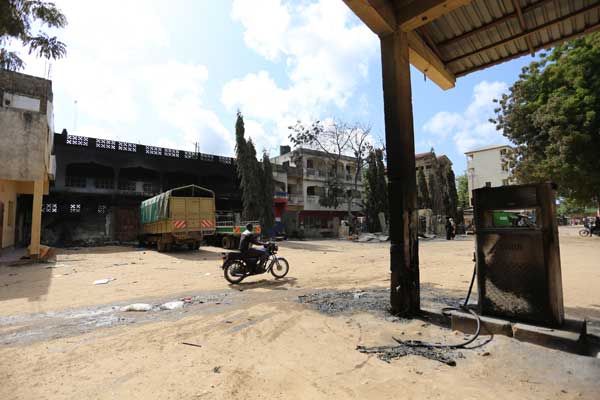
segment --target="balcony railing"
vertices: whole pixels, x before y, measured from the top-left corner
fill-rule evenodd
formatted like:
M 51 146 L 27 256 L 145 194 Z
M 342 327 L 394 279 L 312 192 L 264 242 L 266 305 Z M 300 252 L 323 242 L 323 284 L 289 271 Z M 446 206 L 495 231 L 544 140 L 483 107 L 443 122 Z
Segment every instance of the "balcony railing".
M 288 204 L 293 205 L 302 205 L 304 204 L 304 200 L 303 195 L 297 194 L 289 194 L 288 197 Z

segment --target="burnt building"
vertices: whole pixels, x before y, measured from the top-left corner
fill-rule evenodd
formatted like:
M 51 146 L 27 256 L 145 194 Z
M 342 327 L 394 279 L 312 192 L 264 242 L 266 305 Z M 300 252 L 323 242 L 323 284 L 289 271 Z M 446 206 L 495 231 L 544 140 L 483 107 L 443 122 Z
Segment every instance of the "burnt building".
M 59 245 L 131 241 L 136 240 L 139 226 L 139 205 L 141 201 L 169 189 L 191 184 L 195 184 L 215 191 L 216 210 L 237 211 L 241 210 L 241 199 L 234 159 L 222 156 L 81 136 L 70 135 L 64 130 L 59 134 L 54 134 L 54 153 L 56 161 L 56 171 L 55 180 L 43 202 L 42 242 L 51 245 Z

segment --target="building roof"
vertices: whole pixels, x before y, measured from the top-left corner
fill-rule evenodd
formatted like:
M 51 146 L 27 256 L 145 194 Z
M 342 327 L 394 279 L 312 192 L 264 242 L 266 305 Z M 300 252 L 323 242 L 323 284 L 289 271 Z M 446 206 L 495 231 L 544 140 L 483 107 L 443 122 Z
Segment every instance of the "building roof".
M 456 78 L 513 59 L 556 45 L 573 38 L 598 30 L 600 26 L 600 0 L 377 0 L 343 0 L 377 35 L 387 35 L 398 30 L 407 32 L 410 62 L 443 89 L 454 88 Z
M 490 145 L 478 148 L 466 152 L 463 154 L 468 154 L 490 150 L 498 148 L 513 148 L 509 145 L 503 144 L 497 144 L 495 145 Z

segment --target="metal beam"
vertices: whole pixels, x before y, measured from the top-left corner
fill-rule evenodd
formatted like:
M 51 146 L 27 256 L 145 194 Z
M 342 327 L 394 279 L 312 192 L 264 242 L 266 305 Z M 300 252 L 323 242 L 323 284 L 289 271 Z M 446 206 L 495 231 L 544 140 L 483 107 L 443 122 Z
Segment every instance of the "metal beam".
M 396 29 L 397 24 L 394 10 L 389 0 L 344 0 L 347 6 L 377 35 L 385 35 L 393 33 Z
M 452 89 L 455 85 L 456 79 L 453 73 L 448 70 L 443 63 L 435 53 L 416 32 L 409 32 L 407 35 L 409 50 L 409 58 L 412 65 L 427 76 L 431 80 L 444 90 Z
M 575 38 L 600 30 L 600 23 L 591 26 L 582 31 L 574 33 L 556 40 L 544 44 L 534 48 L 534 51 L 537 51 L 550 48 L 558 45 Z M 529 50 L 523 51 L 510 56 L 498 59 L 461 72 L 456 73 L 456 78 L 460 77 L 465 76 L 471 73 L 485 69 L 523 56 L 528 54 Z
M 600 4 L 593 4 L 571 13 L 557 18 L 527 31 L 523 32 L 487 46 L 475 50 L 450 59 L 445 60 L 446 65 L 457 62 L 469 57 L 486 51 L 506 44 L 543 30 L 549 27 L 560 23 L 595 9 L 600 8 Z
M 527 30 L 526 24 L 524 18 L 520 4 L 520 0 L 513 0 L 513 5 L 517 14 L 519 22 L 520 27 L 523 32 L 526 32 Z M 533 46 L 531 39 L 531 35 L 527 35 L 526 37 L 525 35 L 525 40 L 532 56 L 535 54 Z
M 396 12 L 398 27 L 405 32 L 409 32 L 436 19 L 453 10 L 471 2 L 473 0 L 416 0 L 404 6 L 399 7 Z
M 459 41 L 467 39 L 472 36 L 481 33 L 501 24 L 505 22 L 514 18 L 518 18 L 517 11 L 494 20 L 477 28 L 442 42 L 438 43 L 438 47 L 441 48 L 451 45 Z M 522 14 L 525 15 L 549 3 L 551 3 L 555 0 L 543 0 L 522 9 Z
M 432 81 L 445 90 L 449 89 L 455 86 L 455 78 L 452 72 L 447 69 L 435 51 L 428 46 L 418 33 L 414 32 L 410 32 L 407 37 L 410 49 L 409 54 L 410 62 L 418 69 L 422 72 Z M 348 6 L 370 29 L 381 37 L 391 34 L 395 31 L 396 19 L 390 0 L 344 0 Z

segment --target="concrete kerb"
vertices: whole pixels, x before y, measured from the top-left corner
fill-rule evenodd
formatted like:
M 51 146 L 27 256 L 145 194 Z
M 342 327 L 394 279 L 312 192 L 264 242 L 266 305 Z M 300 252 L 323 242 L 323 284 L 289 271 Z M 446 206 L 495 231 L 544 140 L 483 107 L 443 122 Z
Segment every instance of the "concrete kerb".
M 587 337 L 586 321 L 581 319 L 566 318 L 565 323 L 561 329 L 543 327 L 486 316 L 480 316 L 482 326 L 480 334 L 484 335 L 495 334 L 513 337 L 517 340 L 573 353 L 585 355 L 590 355 Z M 457 311 L 452 311 L 450 321 L 451 329 L 463 332 L 469 334 L 475 333 L 477 324 L 476 318 L 469 313 Z

